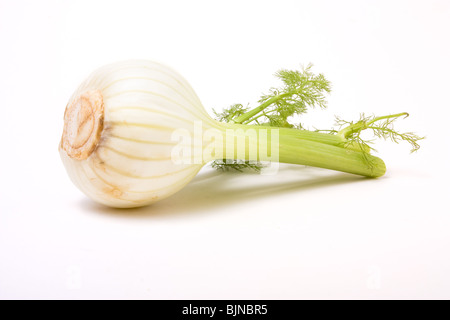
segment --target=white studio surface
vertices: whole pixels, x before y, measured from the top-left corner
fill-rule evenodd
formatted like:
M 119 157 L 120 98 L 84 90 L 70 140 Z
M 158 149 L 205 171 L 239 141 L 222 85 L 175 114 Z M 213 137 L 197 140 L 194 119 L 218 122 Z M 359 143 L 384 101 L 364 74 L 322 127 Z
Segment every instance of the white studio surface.
M 450 2 L 444 0 L 404 1 L 192 1 L 0 1 L 0 102 L 1 132 L 0 187 L 0 299 L 404 299 L 450 299 L 450 209 L 448 203 L 450 150 L 446 131 L 450 115 L 448 97 L 450 66 Z M 299 68 L 301 64 L 314 63 L 314 72 L 323 72 L 333 85 L 328 111 L 312 110 L 301 122 L 312 127 L 331 127 L 335 115 L 357 120 L 360 113 L 381 115 L 406 111 L 411 116 L 397 126 L 427 137 L 418 153 L 410 155 L 408 145 L 379 142 L 376 146 L 388 169 L 386 176 L 375 180 L 315 168 L 286 165 L 274 176 L 221 174 L 207 167 L 181 192 L 150 207 L 130 210 L 113 210 L 93 203 L 74 187 L 63 168 L 57 149 L 62 131 L 64 107 L 73 91 L 90 72 L 106 63 L 133 58 L 159 60 L 179 71 L 190 83 L 209 112 L 236 103 L 255 103 L 261 93 L 278 83 L 272 74 L 280 68 Z

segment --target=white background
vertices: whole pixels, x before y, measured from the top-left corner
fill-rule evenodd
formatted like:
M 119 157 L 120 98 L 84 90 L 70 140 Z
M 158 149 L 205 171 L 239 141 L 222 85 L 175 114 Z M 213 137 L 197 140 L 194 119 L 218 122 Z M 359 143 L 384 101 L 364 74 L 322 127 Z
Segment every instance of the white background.
M 351 299 L 450 298 L 449 140 L 450 2 L 434 0 L 414 1 L 129 1 L 0 1 L 0 298 L 227 299 Z M 314 72 L 323 72 L 334 84 L 327 111 L 311 111 L 301 122 L 310 127 L 327 128 L 333 125 L 334 114 L 355 121 L 361 112 L 380 115 L 408 111 L 412 115 L 397 127 L 427 136 L 419 152 L 410 156 L 408 146 L 383 143 L 376 144 L 380 155 L 388 165 L 387 175 L 374 181 L 347 174 L 311 168 L 286 166 L 275 176 L 220 174 L 206 167 L 192 183 L 175 196 L 150 207 L 134 210 L 112 210 L 91 202 L 70 183 L 56 149 L 61 136 L 63 111 L 72 92 L 91 71 L 104 64 L 130 58 L 155 59 L 176 68 L 192 85 L 208 110 L 238 103 L 255 102 L 260 94 L 277 83 L 272 74 L 280 68 L 299 68 L 301 64 L 314 63 Z

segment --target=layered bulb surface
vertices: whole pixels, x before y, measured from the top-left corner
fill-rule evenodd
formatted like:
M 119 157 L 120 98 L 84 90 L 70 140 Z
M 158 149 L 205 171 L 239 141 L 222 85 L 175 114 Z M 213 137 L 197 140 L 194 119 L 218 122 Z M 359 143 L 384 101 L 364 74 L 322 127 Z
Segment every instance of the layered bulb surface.
M 144 206 L 168 197 L 183 188 L 198 172 L 207 160 L 203 159 L 194 163 L 188 159 L 173 160 L 174 147 L 181 142 L 174 140 L 174 132 L 179 132 L 193 138 L 195 125 L 200 122 L 204 131 L 213 128 L 221 129 L 221 125 L 207 114 L 199 99 L 187 81 L 171 68 L 151 61 L 133 60 L 108 65 L 95 71 L 82 83 L 70 99 L 65 111 L 63 137 L 59 148 L 61 157 L 70 177 L 77 187 L 94 200 L 107 206 L 124 208 Z M 192 153 L 199 152 L 193 148 Z

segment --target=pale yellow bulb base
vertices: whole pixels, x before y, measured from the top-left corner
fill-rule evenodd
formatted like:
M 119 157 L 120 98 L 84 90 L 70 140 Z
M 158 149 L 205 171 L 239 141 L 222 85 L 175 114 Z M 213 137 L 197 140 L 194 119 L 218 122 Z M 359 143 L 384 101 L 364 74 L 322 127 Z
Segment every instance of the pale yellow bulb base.
M 87 159 L 95 150 L 100 142 L 101 134 L 103 130 L 104 116 L 104 103 L 102 93 L 98 90 L 89 90 L 77 96 L 67 105 L 64 117 L 64 129 L 61 143 L 61 147 L 67 154 L 70 158 L 81 161 Z

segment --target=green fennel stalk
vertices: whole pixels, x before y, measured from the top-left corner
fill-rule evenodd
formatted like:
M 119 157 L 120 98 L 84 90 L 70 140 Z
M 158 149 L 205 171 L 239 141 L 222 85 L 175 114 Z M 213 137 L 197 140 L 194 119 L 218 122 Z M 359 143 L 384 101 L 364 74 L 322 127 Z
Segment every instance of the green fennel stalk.
M 393 122 L 401 117 L 407 117 L 408 113 L 401 113 L 377 117 L 373 116 L 367 117 L 362 114 L 358 122 L 351 122 L 338 119 L 339 130 L 333 129 L 312 131 L 304 129 L 302 125 L 292 123 L 292 116 L 306 113 L 308 107 L 314 107 L 327 108 L 327 103 L 324 94 L 331 91 L 330 82 L 321 74 L 315 75 L 311 72 L 312 64 L 301 70 L 281 70 L 275 74 L 284 84 L 279 88 L 271 88 L 268 94 L 263 95 L 259 101 L 260 105 L 250 110 L 239 104 L 232 105 L 221 113 L 215 112 L 217 120 L 227 123 L 224 128 L 235 129 L 246 129 L 250 127 L 256 130 L 264 129 L 269 131 L 269 137 L 272 130 L 277 129 L 279 133 L 279 161 L 283 163 L 291 163 L 318 167 L 341 171 L 371 177 L 381 177 L 385 172 L 386 168 L 383 160 L 372 155 L 370 151 L 375 151 L 368 141 L 361 138 L 361 133 L 366 130 L 371 130 L 376 137 L 390 139 L 394 142 L 405 141 L 411 144 L 413 153 L 419 149 L 418 141 L 424 138 L 410 132 L 401 133 L 393 129 Z M 237 170 L 252 169 L 258 171 L 263 167 L 261 162 L 268 159 L 250 159 L 248 153 L 245 159 L 237 160 L 235 155 L 232 159 L 225 159 L 213 162 L 212 166 L 220 170 Z M 259 149 L 259 135 L 256 143 Z

